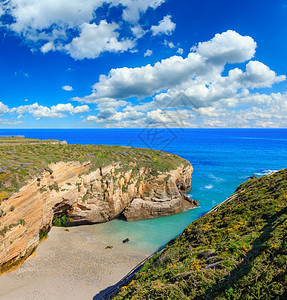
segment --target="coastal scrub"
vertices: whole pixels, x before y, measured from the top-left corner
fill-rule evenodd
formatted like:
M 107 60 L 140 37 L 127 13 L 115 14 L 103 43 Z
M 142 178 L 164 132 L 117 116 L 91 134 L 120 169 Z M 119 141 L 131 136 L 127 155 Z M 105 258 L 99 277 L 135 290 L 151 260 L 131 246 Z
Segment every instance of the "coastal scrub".
M 122 288 L 115 299 L 250 299 L 286 299 L 287 281 L 287 247 L 286 243 L 287 221 L 287 169 L 248 181 L 239 186 L 233 196 L 210 212 L 187 227 L 181 236 L 170 242 L 163 251 L 152 257 L 130 283 Z

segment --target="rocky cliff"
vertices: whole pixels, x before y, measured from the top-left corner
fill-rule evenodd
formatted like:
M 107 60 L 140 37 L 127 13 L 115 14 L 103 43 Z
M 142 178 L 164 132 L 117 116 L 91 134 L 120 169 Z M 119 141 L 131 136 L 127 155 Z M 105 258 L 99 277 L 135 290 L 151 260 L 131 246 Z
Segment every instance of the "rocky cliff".
M 37 246 L 40 239 L 48 233 L 53 220 L 55 224 L 63 225 L 84 224 L 96 223 L 109 221 L 122 215 L 129 221 L 150 218 L 177 213 L 197 205 L 196 201 L 188 199 L 184 194 L 190 189 L 192 166 L 181 158 L 181 163 L 167 171 L 159 171 L 152 167 L 132 161 L 125 165 L 119 160 L 97 168 L 92 161 L 81 162 L 77 161 L 60 161 L 49 164 L 43 172 L 26 183 L 21 189 L 2 201 L 0 208 L 0 272 L 9 269 L 31 254 Z M 57 145 L 57 147 L 69 147 L 65 145 Z

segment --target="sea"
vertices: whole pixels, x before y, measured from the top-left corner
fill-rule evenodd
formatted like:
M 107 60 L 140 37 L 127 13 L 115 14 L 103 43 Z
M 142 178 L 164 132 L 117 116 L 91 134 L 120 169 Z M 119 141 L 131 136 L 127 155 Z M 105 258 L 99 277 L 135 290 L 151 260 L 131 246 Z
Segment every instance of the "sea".
M 199 207 L 172 216 L 160 217 L 155 219 L 127 222 L 122 219 L 117 219 L 107 223 L 84 226 L 80 228 L 81 234 L 91 241 L 101 241 L 110 246 L 117 247 L 126 247 L 127 250 L 150 254 L 162 248 L 168 242 L 182 233 L 186 226 L 206 213 L 217 204 L 223 201 L 232 194 L 239 185 L 253 175 L 262 176 L 287 167 L 287 129 L 166 129 L 148 127 L 141 129 L 0 129 L 0 136 L 13 135 L 18 135 L 30 138 L 66 140 L 70 144 L 90 144 L 117 145 L 150 148 L 164 151 L 178 155 L 190 161 L 194 169 L 192 176 L 191 189 L 187 195 L 200 203 Z M 129 237 L 129 242 L 123 245 L 122 240 Z

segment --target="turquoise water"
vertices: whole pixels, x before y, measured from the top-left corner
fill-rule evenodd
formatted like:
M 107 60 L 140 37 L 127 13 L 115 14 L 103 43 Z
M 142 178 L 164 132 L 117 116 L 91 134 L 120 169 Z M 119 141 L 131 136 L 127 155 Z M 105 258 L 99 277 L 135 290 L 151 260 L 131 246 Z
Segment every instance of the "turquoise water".
M 162 150 L 179 155 L 190 161 L 194 168 L 192 183 L 192 189 L 189 193 L 190 197 L 199 201 L 200 206 L 192 210 L 172 216 L 134 222 L 127 222 L 123 220 L 115 220 L 108 223 L 83 227 L 83 233 L 92 239 L 104 241 L 109 245 L 116 247 L 122 245 L 122 240 L 128 237 L 131 241 L 123 246 L 128 249 L 148 253 L 155 251 L 182 232 L 187 225 L 204 214 L 217 204 L 223 201 L 232 194 L 239 184 L 255 173 L 261 175 L 287 167 L 287 129 L 281 129 L 168 129 L 163 130 L 141 129 L 90 129 L 68 130 L 21 130 L 0 130 L 0 135 L 23 135 L 34 138 L 54 138 L 68 141 L 68 143 L 126 145 L 141 147 L 149 147 L 155 149 Z

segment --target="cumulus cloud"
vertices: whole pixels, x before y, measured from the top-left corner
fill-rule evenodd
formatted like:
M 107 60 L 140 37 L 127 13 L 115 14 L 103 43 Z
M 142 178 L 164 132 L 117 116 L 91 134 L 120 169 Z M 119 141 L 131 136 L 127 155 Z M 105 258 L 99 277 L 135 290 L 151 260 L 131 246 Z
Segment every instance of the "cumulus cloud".
M 270 87 L 277 82 L 283 81 L 287 78 L 283 75 L 278 77 L 275 72 L 269 69 L 269 67 L 258 61 L 250 61 L 246 66 L 246 72 L 244 73 L 239 69 L 237 68 L 233 70 L 229 71 L 229 76 L 232 81 L 236 81 L 241 85 L 250 88 L 259 88 Z
M 117 123 L 121 125 L 123 121 L 132 120 L 130 121 L 135 121 L 145 116 L 145 114 L 141 112 L 139 112 L 130 107 L 128 107 L 122 112 L 117 112 L 113 109 L 104 109 L 99 112 L 96 116 L 94 115 L 89 116 L 84 120 L 82 121 L 86 122 L 90 122 L 103 123 L 107 124 L 108 123 L 113 124 Z
M 149 49 L 145 51 L 147 52 L 144 53 L 144 57 L 148 57 L 152 55 L 153 53 L 153 51 Z
M 164 17 L 163 20 L 161 20 L 157 26 L 153 26 L 151 27 L 152 35 L 154 36 L 159 35 L 163 35 L 163 34 L 167 35 L 171 35 L 174 30 L 175 30 L 176 26 L 176 24 L 171 21 L 171 15 L 168 15 Z
M 101 75 L 98 82 L 93 86 L 93 99 L 105 99 L 103 98 L 122 99 L 132 97 L 136 97 L 140 98 L 149 97 L 164 90 L 168 89 L 173 91 L 174 88 L 184 84 L 191 87 L 199 84 L 203 87 L 199 89 L 205 90 L 204 85 L 218 78 L 221 80 L 220 75 L 224 69 L 226 62 L 232 62 L 237 63 L 242 62 L 242 59 L 248 60 L 252 58 L 255 52 L 256 44 L 254 40 L 248 36 L 242 36 L 232 31 L 228 31 L 217 35 L 208 42 L 200 43 L 193 52 L 189 53 L 187 57 L 175 56 L 159 61 L 154 66 L 148 65 L 136 68 L 124 68 L 112 69 L 107 76 Z M 251 79 L 251 75 L 255 77 L 255 69 L 259 68 L 258 64 L 251 63 L 247 68 L 248 75 L 243 75 Z M 263 77 L 261 84 L 263 86 L 266 82 Z M 226 39 L 230 40 L 227 48 L 226 44 Z M 205 56 L 206 48 L 210 50 Z M 276 80 L 282 80 L 284 77 L 276 78 Z M 86 102 L 86 98 L 82 98 L 82 101 Z M 223 44 L 221 48 L 220 44 L 221 40 Z
M 18 125 L 22 123 L 22 121 L 15 121 L 7 119 L 0 119 L 0 123 L 4 125 L 14 126 Z
M 112 69 L 108 75 L 101 75 L 98 82 L 94 84 L 92 94 L 81 98 L 73 99 L 78 101 L 96 104 L 101 113 L 87 120 L 121 127 L 128 126 L 136 127 L 151 123 L 155 126 L 166 124 L 171 127 L 225 127 L 236 127 L 240 126 L 253 127 L 263 126 L 263 122 L 256 122 L 260 119 L 265 121 L 271 126 L 279 125 L 284 126 L 284 117 L 287 112 L 287 95 L 278 93 L 264 94 L 254 89 L 269 88 L 275 84 L 286 80 L 286 75 L 278 75 L 263 63 L 252 59 L 255 55 L 256 43 L 251 37 L 241 35 L 233 31 L 228 31 L 217 35 L 209 41 L 200 43 L 184 58 L 180 56 L 173 56 L 153 64 L 135 68 L 124 68 Z M 223 72 L 227 63 L 244 63 L 241 70 L 238 66 L 234 68 L 228 66 L 229 72 Z M 136 117 L 134 120 L 128 119 L 125 110 L 126 104 Z M 134 96 L 139 100 L 147 98 L 134 104 Z
M 119 4 L 125 7 L 124 11 L 123 12 L 123 19 L 131 23 L 135 23 L 140 19 L 140 15 L 145 13 L 149 7 L 150 8 L 155 9 L 165 2 L 165 0 L 110 0 L 109 2 L 113 5 L 119 5 Z
M 88 105 L 78 106 L 74 107 L 71 103 L 63 104 L 59 104 L 55 105 L 50 108 L 46 106 L 39 105 L 38 103 L 36 103 L 29 105 L 25 105 L 17 107 L 11 109 L 10 112 L 15 113 L 16 113 L 22 116 L 26 113 L 30 114 L 36 118 L 61 118 L 66 117 L 65 113 L 76 114 L 82 113 L 86 113 L 90 111 Z
M 141 28 L 138 22 L 142 15 L 149 9 L 155 9 L 165 2 L 165 0 L 87 0 L 83 1 L 73 0 L 9 0 L 0 2 L 0 14 L 6 15 L 5 21 L 9 23 L 4 28 L 15 32 L 31 46 L 32 50 L 39 49 L 44 53 L 51 51 L 64 51 L 68 53 L 73 57 L 77 59 L 88 58 L 97 58 L 102 51 L 118 52 L 125 51 L 134 48 L 134 42 L 129 38 L 118 40 L 119 33 L 122 20 L 130 23 L 133 34 L 136 39 L 140 38 L 147 32 Z M 122 19 L 117 25 L 113 22 L 109 23 L 105 20 L 105 15 L 98 14 L 98 9 L 104 5 L 109 8 L 114 7 L 122 11 Z M 83 43 L 87 43 L 87 49 L 83 48 Z M 75 39 L 70 43 L 71 38 Z M 95 23 L 96 18 L 99 22 Z
M 221 75 L 217 75 L 213 80 L 206 80 L 196 78 L 183 83 L 182 85 L 177 88 L 169 89 L 162 93 L 155 95 L 153 101 L 147 105 L 147 109 L 151 106 L 163 106 L 168 107 L 177 106 L 188 106 L 196 109 L 202 107 L 216 106 L 219 107 L 233 107 L 240 104 L 243 105 L 250 104 L 250 94 L 249 89 L 270 87 L 274 84 L 285 80 L 286 76 L 282 75 L 278 76 L 264 64 L 256 61 L 250 61 L 246 67 L 246 73 L 237 68 L 230 71 L 229 72 L 228 76 L 222 77 Z M 254 105 L 255 103 L 256 99 L 252 99 Z M 261 103 L 263 98 L 261 98 Z
M 2 115 L 9 112 L 10 111 L 7 105 L 6 105 L 1 102 L 0 103 L 0 115 Z
M 64 85 L 66 86 L 62 86 L 62 89 L 66 91 L 73 91 L 73 87 L 69 85 Z
M 147 123 L 150 124 L 161 124 L 162 128 L 164 123 L 164 127 L 190 127 L 190 121 L 192 121 L 195 116 L 191 114 L 189 110 L 184 110 L 168 111 L 160 109 L 158 109 L 147 112 Z
M 56 50 L 56 48 L 53 42 L 49 41 L 51 42 L 48 42 L 45 44 L 40 48 L 41 52 L 46 53 L 50 51 L 52 51 Z
M 128 39 L 124 39 L 118 42 L 119 33 L 115 31 L 120 28 L 118 24 L 112 23 L 108 23 L 102 20 L 99 25 L 86 23 L 81 24 L 81 32 L 79 37 L 75 37 L 70 44 L 66 44 L 65 48 L 72 57 L 76 59 L 90 58 L 94 58 L 98 57 L 101 53 L 106 52 L 122 52 L 133 48 L 135 44 L 132 40 Z
M 196 73 L 203 74 L 208 72 L 212 73 L 212 67 L 207 69 L 204 59 L 196 53 L 192 53 L 185 59 L 178 56 L 174 56 L 156 63 L 154 66 L 148 65 L 138 68 L 120 68 L 111 70 L 108 76 L 100 75 L 99 82 L 93 85 L 94 92 L 92 97 L 95 99 L 102 99 L 106 98 L 115 99 L 122 99 L 132 97 L 136 97 L 143 98 L 149 96 L 164 89 L 170 88 L 185 81 L 188 78 L 192 78 Z M 86 98 L 80 98 L 81 101 L 86 102 Z M 90 96 L 87 100 L 91 100 Z
M 164 40 L 164 45 L 167 46 L 172 49 L 173 48 L 175 48 L 175 46 L 173 42 L 169 42 L 166 40 Z
M 140 25 L 137 25 L 133 27 L 132 26 L 131 30 L 134 36 L 138 39 L 139 39 L 144 36 L 147 32 L 147 31 L 143 29 Z
M 104 4 L 108 4 L 112 6 L 123 8 L 123 19 L 129 22 L 135 23 L 139 20 L 140 16 L 146 12 L 148 8 L 156 9 L 156 8 L 166 1 L 164 0 L 87 0 L 83 1 L 73 0 L 11 0 L 2 2 L 0 8 L 3 14 L 5 12 L 13 15 L 14 21 L 11 25 L 11 29 L 19 33 L 29 35 L 36 35 L 36 31 L 40 31 L 49 28 L 55 24 L 56 31 L 54 33 L 63 29 L 76 27 L 86 22 L 88 22 L 94 19 L 96 13 L 96 9 L 100 7 Z
M 209 41 L 205 42 L 200 42 L 197 47 L 192 49 L 202 56 L 212 61 L 220 64 L 225 62 L 232 63 L 241 63 L 253 58 L 257 45 L 255 41 L 251 37 L 247 36 L 243 36 L 232 30 L 229 30 L 221 34 L 216 34 L 214 38 Z

